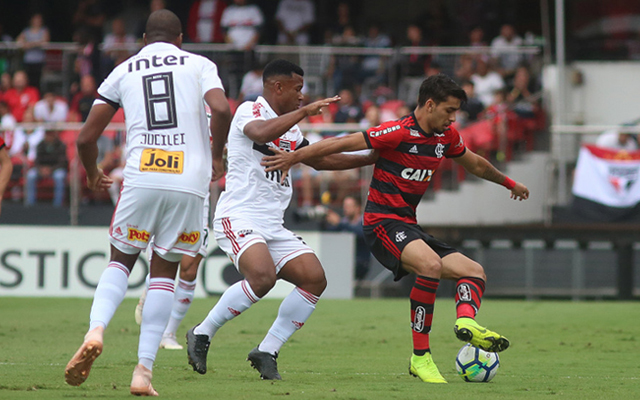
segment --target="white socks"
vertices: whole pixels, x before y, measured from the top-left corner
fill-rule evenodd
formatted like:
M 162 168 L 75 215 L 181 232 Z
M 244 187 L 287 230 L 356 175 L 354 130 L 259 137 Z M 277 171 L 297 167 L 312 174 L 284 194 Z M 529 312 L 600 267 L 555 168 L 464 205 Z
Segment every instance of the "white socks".
M 168 323 L 164 332 L 165 336 L 169 334 L 175 336 L 177 330 L 182 321 L 185 317 L 193 301 L 196 281 L 185 281 L 180 278 L 176 289 L 170 318 Z
M 118 307 L 124 298 L 128 287 L 128 279 L 130 271 L 122 264 L 118 262 L 111 261 L 101 276 L 95 292 L 90 315 L 90 323 L 89 332 L 99 326 L 106 328 Z
M 143 309 L 138 351 L 139 363 L 151 370 L 161 341 L 164 330 L 171 315 L 171 309 L 174 298 L 174 280 L 167 278 L 150 278 L 146 301 Z
M 249 284 L 246 280 L 242 280 L 229 287 L 223 294 L 217 303 L 210 312 L 203 322 L 194 329 L 194 333 L 198 335 L 206 334 L 211 339 L 220 327 L 230 320 L 237 316 L 261 299 L 255 295 Z
M 273 355 L 277 354 L 282 346 L 293 334 L 297 330 L 301 328 L 314 310 L 319 297 L 312 294 L 302 289 L 296 287 L 283 301 L 279 309 L 278 315 L 265 338 L 258 347 L 258 351 L 267 352 Z

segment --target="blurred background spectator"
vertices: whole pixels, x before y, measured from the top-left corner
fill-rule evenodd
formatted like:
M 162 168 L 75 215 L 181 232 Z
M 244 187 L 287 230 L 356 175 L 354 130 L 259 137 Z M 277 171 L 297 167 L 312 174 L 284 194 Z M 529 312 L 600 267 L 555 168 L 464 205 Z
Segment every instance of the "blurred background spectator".
M 2 99 L 7 103 L 11 111 L 17 122 L 22 122 L 25 111 L 28 107 L 33 107 L 40 98 L 39 89 L 29 85 L 28 76 L 24 70 L 19 70 L 14 73 L 12 81 L 12 87 L 5 92 Z
M 84 75 L 80 81 L 80 90 L 74 96 L 71 101 L 70 110 L 73 115 L 72 120 L 85 122 L 92 105 L 97 95 L 97 89 L 95 80 L 92 75 Z
M 476 63 L 476 72 L 471 77 L 472 83 L 473 81 L 475 93 L 478 98 L 483 104 L 485 108 L 492 104 L 495 91 L 505 87 L 504 81 L 501 75 L 495 71 L 491 70 L 488 62 L 483 58 L 477 58 Z
M 308 45 L 310 41 L 309 31 L 316 19 L 314 3 L 310 0 L 280 0 L 275 17 L 278 29 L 277 44 L 288 45 Z
M 36 103 L 34 107 L 34 116 L 36 121 L 41 122 L 65 122 L 67 119 L 69 108 L 66 101 L 62 98 L 58 96 L 53 92 L 46 92 L 41 100 Z
M 236 49 L 243 50 L 252 50 L 258 42 L 260 38 L 260 30 L 264 22 L 264 17 L 260 8 L 254 4 L 248 4 L 246 0 L 233 0 L 233 3 L 225 9 L 222 15 L 221 24 L 225 31 L 226 35 L 225 41 L 233 45 Z
M 613 130 L 605 131 L 599 135 L 596 141 L 596 146 L 617 150 L 636 151 L 639 147 L 636 133 L 627 132 L 623 129 L 615 129 Z
M 66 186 L 67 168 L 68 164 L 66 156 L 66 147 L 63 142 L 59 139 L 57 131 L 47 130 L 43 140 L 37 145 L 37 153 L 33 167 L 27 172 L 26 195 L 26 205 L 35 205 L 37 197 L 37 182 L 44 179 L 52 178 L 54 183 L 53 205 L 57 207 L 61 207 L 64 201 Z
M 492 54 L 496 62 L 497 70 L 503 78 L 507 78 L 511 77 L 522 60 L 522 55 L 515 53 L 508 54 L 503 52 L 506 50 L 508 51 L 517 50 L 518 46 L 523 46 L 523 39 L 517 35 L 516 31 L 513 25 L 509 24 L 503 24 L 500 30 L 500 35 L 494 38 L 491 43 Z
M 132 34 L 127 33 L 124 19 L 119 17 L 112 20 L 111 25 L 111 32 L 105 35 L 103 43 L 103 62 L 102 67 L 105 73 L 111 70 L 132 55 L 136 51 L 130 50 L 117 49 L 118 46 L 135 45 L 136 39 Z
M 195 0 L 190 7 L 189 16 L 186 28 L 186 35 L 189 40 L 195 43 L 220 43 L 224 42 L 224 34 L 221 23 L 222 16 L 227 4 L 224 0 Z
M 262 95 L 263 89 L 262 75 L 263 73 L 264 65 L 255 61 L 253 68 L 243 76 L 238 99 L 238 103 L 245 101 L 255 101 L 258 96 Z
M 43 24 L 43 18 L 41 14 L 34 14 L 30 20 L 29 26 L 23 30 L 17 38 L 16 41 L 24 50 L 23 63 L 23 67 L 27 74 L 29 83 L 40 91 L 40 82 L 46 54 L 42 46 L 50 42 L 50 35 L 49 31 Z

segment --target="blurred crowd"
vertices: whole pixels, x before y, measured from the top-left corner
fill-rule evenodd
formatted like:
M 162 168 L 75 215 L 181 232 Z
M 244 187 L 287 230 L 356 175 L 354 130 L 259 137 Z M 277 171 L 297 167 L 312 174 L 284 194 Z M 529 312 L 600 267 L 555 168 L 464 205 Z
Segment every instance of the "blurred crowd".
M 514 25 L 504 24 L 497 36 L 489 40 L 480 26 L 469 29 L 468 40 L 462 46 L 491 48 L 457 57 L 454 62 L 417 51 L 422 47 L 439 45 L 443 39 L 436 26 L 407 22 L 405 36 L 399 39 L 392 37 L 380 23 L 372 23 L 363 27 L 355 22 L 349 2 L 339 2 L 332 23 L 323 28 L 323 45 L 385 49 L 403 46 L 417 49 L 392 62 L 387 54 L 362 55 L 340 54 L 300 62 L 305 71 L 307 101 L 339 93 L 341 100 L 304 122 L 311 124 L 352 123 L 363 129 L 399 118 L 413 111 L 419 86 L 425 77 L 440 72 L 448 73 L 459 82 L 470 99 L 459 112 L 457 127 L 463 134 L 468 146 L 488 157 L 508 159 L 514 147 L 521 143 L 528 149 L 532 149 L 533 135 L 545 124 L 540 99 L 539 66 L 532 57 L 509 51 L 532 43 L 527 34 L 524 39 Z M 80 0 L 72 21 L 75 31 L 73 40 L 79 45 L 73 66 L 73 77 L 67 89 L 48 84 L 41 79 L 49 54 L 41 47 L 51 39 L 42 14 L 33 14 L 27 25 L 15 40 L 22 50 L 21 62 L 11 62 L 0 55 L 0 132 L 6 143 L 14 167 L 12 177 L 4 197 L 31 205 L 40 200 L 51 200 L 57 207 L 68 203 L 69 165 L 74 158 L 76 131 L 47 130 L 37 124 L 44 122 L 84 122 L 96 96 L 97 85 L 116 66 L 134 53 L 129 46 L 140 45 L 146 14 L 133 24 L 118 16 L 108 21 L 100 0 Z M 230 104 L 235 108 L 241 101 L 254 100 L 262 93 L 261 75 L 264 62 L 251 51 L 258 44 L 267 44 L 262 35 L 266 15 L 259 5 L 247 0 L 193 0 L 184 29 L 186 43 L 229 43 L 237 51 L 229 53 L 232 62 L 215 60 L 221 67 L 236 66 L 227 78 L 237 77 L 237 90 L 228 90 Z M 298 205 L 311 206 L 328 202 L 339 205 L 349 196 L 359 197 L 363 176 L 360 171 L 318 172 L 308 168 L 300 168 L 294 173 L 297 178 Z M 303 45 L 311 43 L 311 30 L 317 31 L 315 2 L 309 0 L 278 0 L 274 15 L 277 26 L 276 45 Z M 107 202 L 117 200 L 121 180 L 123 131 L 109 131 L 101 137 L 99 164 L 117 182 L 109 196 L 94 195 L 85 189 L 81 193 L 83 202 Z M 341 133 L 313 129 L 307 136 L 311 142 Z M 150 0 L 148 12 L 167 7 L 165 0 Z M 121 111 L 114 117 L 114 122 L 124 122 Z M 0 33 L 2 41 L 11 43 L 14 39 Z M 25 128 L 15 126 L 30 122 Z

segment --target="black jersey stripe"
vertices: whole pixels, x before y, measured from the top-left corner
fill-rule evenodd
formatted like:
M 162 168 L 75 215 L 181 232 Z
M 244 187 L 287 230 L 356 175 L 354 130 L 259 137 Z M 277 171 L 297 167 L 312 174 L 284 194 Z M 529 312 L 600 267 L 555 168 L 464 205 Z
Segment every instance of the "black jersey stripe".
M 411 218 L 415 218 L 415 214 L 414 209 L 408 206 L 406 207 L 392 207 L 388 205 L 383 205 L 369 200 L 366 205 L 365 213 L 388 214 L 398 215 L 396 216 Z
M 407 204 L 415 206 L 419 203 L 422 197 L 422 194 L 414 194 L 406 192 L 401 191 L 397 186 L 391 183 L 379 180 L 374 177 L 372 180 L 370 187 L 374 189 L 383 194 L 394 195 L 401 195 Z
M 437 158 L 436 147 L 437 149 L 437 144 L 419 144 L 408 142 L 402 142 L 396 147 L 396 151 L 407 154 L 418 156 L 435 157 Z M 449 150 L 450 144 L 445 144 L 440 154 L 441 158 Z
M 265 144 L 260 145 L 260 144 L 253 142 L 253 150 L 255 150 L 265 155 L 269 156 L 273 156 L 275 153 L 269 150 L 269 146 Z
M 97 98 L 105 102 L 111 106 L 116 110 L 118 110 L 120 106 L 119 103 L 118 103 L 107 98 L 99 94 Z

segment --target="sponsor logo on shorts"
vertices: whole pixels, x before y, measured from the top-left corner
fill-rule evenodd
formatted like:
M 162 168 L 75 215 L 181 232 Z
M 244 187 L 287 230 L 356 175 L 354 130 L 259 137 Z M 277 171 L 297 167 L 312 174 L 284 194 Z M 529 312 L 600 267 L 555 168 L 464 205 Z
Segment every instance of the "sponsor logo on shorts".
M 127 228 L 128 232 L 127 239 L 133 241 L 139 241 L 144 243 L 148 243 L 150 238 L 150 236 L 149 232 L 143 230 L 139 230 L 134 228 Z
M 241 230 L 237 232 L 237 235 L 240 237 L 244 237 L 253 233 L 253 230 L 251 229 L 244 229 L 246 230 Z
M 400 232 L 396 232 L 395 239 L 397 243 L 404 241 L 407 237 L 404 231 L 398 231 Z
M 423 306 L 418 306 L 415 311 L 415 314 L 413 324 L 413 330 L 416 332 L 422 332 L 424 328 L 425 316 L 426 312 Z
M 460 285 L 459 285 L 457 290 L 458 292 L 460 302 L 461 301 L 472 301 L 471 292 L 469 285 L 464 283 Z
M 118 227 L 115 229 L 115 233 L 119 235 L 122 235 L 122 229 L 121 231 L 120 227 Z
M 196 244 L 199 241 L 200 237 L 200 232 L 196 231 L 192 231 L 194 232 L 187 233 L 185 232 L 181 234 L 178 240 L 179 242 L 194 245 L 192 244 Z

